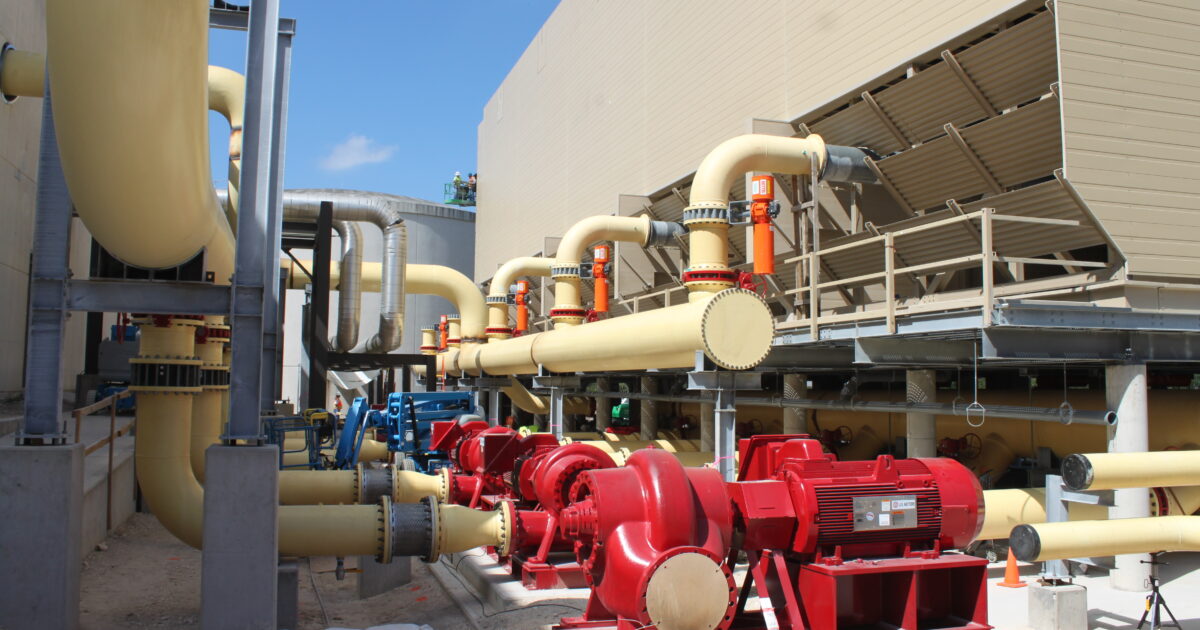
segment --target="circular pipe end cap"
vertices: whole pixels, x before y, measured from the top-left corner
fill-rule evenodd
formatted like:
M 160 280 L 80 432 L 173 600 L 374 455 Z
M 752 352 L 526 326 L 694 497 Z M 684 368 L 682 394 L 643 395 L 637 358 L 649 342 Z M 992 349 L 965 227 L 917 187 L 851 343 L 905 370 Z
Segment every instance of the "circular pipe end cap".
M 1036 561 L 1041 554 L 1041 543 L 1039 534 L 1032 525 L 1017 525 L 1012 531 L 1009 538 L 1009 544 L 1010 552 L 1014 554 L 1018 560 L 1029 562 Z
M 1094 470 L 1087 456 L 1082 454 L 1072 454 L 1063 459 L 1060 472 L 1065 485 L 1072 490 L 1080 491 L 1089 489 L 1094 480 Z
M 732 582 L 723 567 L 707 555 L 695 552 L 683 552 L 666 559 L 656 568 L 647 582 L 645 593 L 645 610 L 652 624 L 659 630 L 711 630 L 722 627 L 727 619 L 733 590 Z
M 701 323 L 701 335 L 705 354 L 720 367 L 732 370 L 745 370 L 755 367 L 765 359 L 770 349 L 774 335 L 774 324 L 770 309 L 764 300 L 755 293 L 744 289 L 728 289 L 713 296 L 705 307 Z

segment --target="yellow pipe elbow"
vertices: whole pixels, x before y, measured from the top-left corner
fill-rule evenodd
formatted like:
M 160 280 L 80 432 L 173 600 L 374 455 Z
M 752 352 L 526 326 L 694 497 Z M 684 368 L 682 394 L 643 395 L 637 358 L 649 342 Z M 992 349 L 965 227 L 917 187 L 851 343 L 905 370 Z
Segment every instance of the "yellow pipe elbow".
M 510 386 L 500 389 L 516 407 L 524 411 L 536 415 L 545 415 L 549 413 L 549 402 L 547 398 L 530 392 L 521 382 L 514 377 L 510 377 Z M 578 397 L 564 397 L 564 412 L 569 414 L 584 415 L 590 412 L 590 405 L 586 398 Z
M 727 206 L 729 192 L 736 178 L 753 171 L 802 175 L 810 173 L 813 157 L 817 157 L 817 169 L 823 168 L 827 159 L 824 140 L 814 133 L 805 138 L 795 138 L 757 134 L 747 134 L 728 139 L 717 146 L 703 159 L 693 179 L 689 200 L 689 207 L 699 206 L 722 207 Z
M 558 246 L 554 266 L 579 266 L 587 247 L 600 241 L 615 241 L 636 243 L 643 246 L 649 241 L 651 230 L 651 219 L 647 216 L 630 217 L 601 215 L 596 215 L 581 220 L 573 225 L 564 235 Z
M 486 307 L 482 293 L 468 277 L 454 269 L 438 265 L 408 264 L 406 274 L 406 291 L 410 294 L 429 294 L 441 296 L 455 305 L 461 318 L 462 340 L 481 340 L 485 337 Z M 365 285 L 366 267 L 364 263 L 364 289 Z
M 45 56 L 39 53 L 9 48 L 5 48 L 0 53 L 0 92 L 6 100 L 10 101 L 21 96 L 41 98 L 44 94 L 45 68 Z
M 208 91 L 209 107 L 223 116 L 230 125 L 228 178 L 227 187 L 228 194 L 226 210 L 226 215 L 231 226 L 236 226 L 236 218 L 239 205 L 239 190 L 242 146 L 243 138 L 243 123 L 245 100 L 245 77 L 236 71 L 218 66 L 208 66 Z
M 233 268 L 233 236 L 212 190 L 207 137 L 207 77 L 208 5 L 207 1 L 103 0 L 81 3 L 68 0 L 50 0 L 47 5 L 48 66 L 55 68 L 49 77 L 54 96 L 52 104 L 64 172 L 77 213 L 96 240 L 118 259 L 139 267 L 160 268 L 180 265 L 206 249 L 206 264 L 218 283 L 227 283 Z M 96 68 L 120 68 L 121 72 L 99 72 Z

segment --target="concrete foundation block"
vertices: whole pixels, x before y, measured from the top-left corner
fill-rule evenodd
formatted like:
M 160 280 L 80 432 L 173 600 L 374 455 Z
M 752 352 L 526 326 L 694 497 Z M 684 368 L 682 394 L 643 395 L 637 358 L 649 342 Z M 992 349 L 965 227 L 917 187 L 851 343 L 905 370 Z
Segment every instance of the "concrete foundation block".
M 1088 630 L 1088 609 L 1086 588 L 1080 585 L 1045 585 L 1034 583 L 1029 586 L 1028 601 L 1028 623 L 1031 630 Z
M 377 562 L 373 556 L 358 556 L 358 564 L 360 571 L 357 575 L 357 595 L 359 599 L 365 599 L 391 590 L 409 583 L 412 578 L 412 557 L 395 557 L 391 563 L 383 564 Z
M 299 568 L 297 558 L 281 558 L 278 567 L 277 618 L 277 629 L 282 630 L 296 630 L 299 626 Z
M 84 450 L 83 443 L 60 446 L 0 446 L 0 514 L 4 515 L 0 520 L 0 628 L 76 629 L 79 623 L 83 505 L 82 501 Z
M 278 452 L 275 446 L 217 446 L 207 449 L 201 584 L 201 627 L 205 630 L 276 630 L 278 581 Z

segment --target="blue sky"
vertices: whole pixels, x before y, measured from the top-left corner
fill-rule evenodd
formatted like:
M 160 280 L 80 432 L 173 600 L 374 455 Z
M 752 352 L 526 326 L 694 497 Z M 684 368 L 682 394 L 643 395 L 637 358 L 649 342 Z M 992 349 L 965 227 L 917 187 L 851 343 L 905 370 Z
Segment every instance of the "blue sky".
M 333 187 L 377 191 L 442 201 L 442 186 L 458 171 L 475 171 L 477 129 L 484 105 L 556 6 L 558 0 L 360 0 L 332 3 L 309 0 L 283 0 L 281 14 L 297 19 L 290 92 L 285 184 L 288 188 Z M 211 30 L 210 63 L 243 71 L 245 64 L 245 33 Z M 212 113 L 210 120 L 214 179 L 224 181 L 228 127 L 221 117 Z

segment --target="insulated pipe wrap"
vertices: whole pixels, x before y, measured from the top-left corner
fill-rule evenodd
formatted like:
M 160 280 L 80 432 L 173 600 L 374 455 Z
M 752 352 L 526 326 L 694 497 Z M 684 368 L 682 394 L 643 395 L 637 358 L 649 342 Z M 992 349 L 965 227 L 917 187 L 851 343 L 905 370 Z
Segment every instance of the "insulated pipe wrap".
M 361 313 L 361 270 L 363 254 L 362 245 L 362 232 L 357 223 L 339 220 L 334 222 L 333 226 L 341 241 L 341 260 L 340 269 L 345 271 L 339 277 L 339 282 L 336 288 L 339 292 L 337 330 L 331 342 L 337 352 L 350 352 L 358 343 Z
M 285 191 L 283 201 L 285 218 L 315 221 L 319 215 L 321 202 L 328 201 L 333 204 L 333 215 L 336 220 L 369 222 L 377 226 L 383 233 L 383 261 L 380 271 L 380 287 L 381 299 L 379 331 L 367 344 L 367 352 L 387 352 L 400 347 L 403 335 L 405 285 L 406 281 L 407 231 L 400 206 L 402 201 L 389 195 L 350 190 L 330 189 L 297 189 Z
M 1073 490 L 1101 490 L 1146 487 L 1165 487 L 1200 486 L 1200 450 L 1180 450 L 1153 452 L 1073 454 L 1063 459 L 1061 470 L 1064 483 Z

